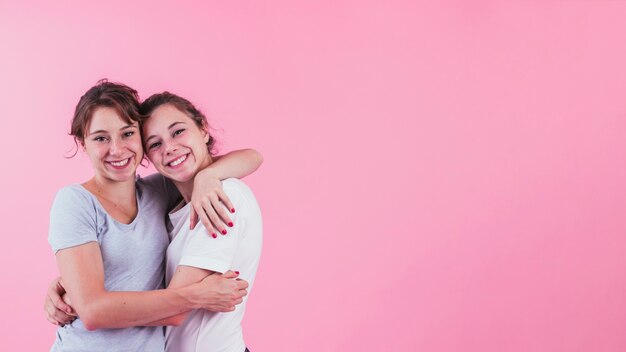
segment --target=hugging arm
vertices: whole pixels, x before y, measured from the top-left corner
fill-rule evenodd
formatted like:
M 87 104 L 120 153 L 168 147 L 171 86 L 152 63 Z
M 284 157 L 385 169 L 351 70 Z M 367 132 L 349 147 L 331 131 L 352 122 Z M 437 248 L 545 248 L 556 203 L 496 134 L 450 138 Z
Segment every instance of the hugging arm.
M 232 227 L 232 222 L 228 212 L 232 213 L 236 211 L 231 201 L 222 189 L 220 181 L 229 178 L 242 178 L 256 171 L 263 161 L 262 155 L 254 149 L 244 149 L 231 152 L 222 156 L 213 157 L 214 162 L 206 168 L 197 173 L 194 179 L 194 188 L 190 202 L 192 206 L 191 217 L 191 229 L 193 230 L 199 219 L 210 234 L 215 238 L 217 233 L 227 234 L 227 227 Z
M 238 300 L 246 294 L 247 282 L 229 279 L 223 275 L 210 275 L 189 285 L 161 290 L 133 292 L 109 292 L 104 287 L 104 273 L 100 248 L 96 241 L 85 244 L 58 251 L 56 255 L 65 289 L 74 309 L 88 330 L 148 325 L 152 322 L 180 314 L 198 308 L 216 311 L 231 311 Z
M 189 266 L 179 265 L 167 289 L 175 289 L 184 287 L 195 282 L 198 282 L 210 276 L 219 275 L 221 274 L 210 271 Z M 155 326 L 165 325 L 176 326 L 181 325 L 187 317 L 188 311 L 187 311 L 162 319 L 156 320 L 146 325 Z M 242 301 L 246 293 L 242 293 L 232 302 L 239 305 Z M 226 277 L 234 278 L 238 275 L 230 270 L 229 272 L 225 273 Z M 235 309 L 234 305 L 227 311 L 232 311 Z M 244 286 L 247 287 L 247 282 Z

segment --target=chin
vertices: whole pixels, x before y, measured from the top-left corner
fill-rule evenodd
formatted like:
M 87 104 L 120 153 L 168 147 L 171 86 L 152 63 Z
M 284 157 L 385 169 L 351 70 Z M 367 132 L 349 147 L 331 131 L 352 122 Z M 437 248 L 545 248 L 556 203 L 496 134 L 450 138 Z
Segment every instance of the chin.
M 172 180 L 173 181 L 180 183 L 185 183 L 191 180 L 193 180 L 193 175 L 184 175 L 178 174 L 172 175 L 162 174 L 166 177 Z

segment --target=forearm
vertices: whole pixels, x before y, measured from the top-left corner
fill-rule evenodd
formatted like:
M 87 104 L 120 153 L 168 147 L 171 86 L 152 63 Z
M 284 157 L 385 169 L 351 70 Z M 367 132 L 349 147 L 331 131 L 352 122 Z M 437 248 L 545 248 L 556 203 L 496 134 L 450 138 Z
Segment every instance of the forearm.
M 87 300 L 79 307 L 75 307 L 79 316 L 88 330 L 107 328 L 124 328 L 134 326 L 156 325 L 150 323 L 180 314 L 196 308 L 192 302 L 185 294 L 185 288 L 173 289 L 137 292 L 102 292 Z
M 249 175 L 258 169 L 263 161 L 262 155 L 254 149 L 244 149 L 240 150 L 234 151 L 214 159 L 215 161 L 209 166 L 200 172 L 199 175 L 207 174 L 219 179 L 222 180 L 229 178 L 242 178 Z
M 186 313 L 182 313 L 162 319 L 158 320 L 145 324 L 142 325 L 146 326 L 179 326 L 184 322 L 186 318 L 189 313 L 187 311 Z
M 178 266 L 175 274 L 169 284 L 168 289 L 173 289 L 182 288 L 188 285 L 199 281 L 215 273 L 212 271 L 184 265 Z M 182 324 L 189 313 L 185 312 L 149 323 L 148 326 L 159 326 L 163 325 L 178 326 Z

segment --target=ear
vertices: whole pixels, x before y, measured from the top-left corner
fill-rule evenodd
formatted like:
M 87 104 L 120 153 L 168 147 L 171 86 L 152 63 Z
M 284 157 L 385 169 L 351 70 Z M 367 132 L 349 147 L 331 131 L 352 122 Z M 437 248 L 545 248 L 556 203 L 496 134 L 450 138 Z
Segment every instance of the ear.
M 201 131 L 203 136 L 203 140 L 205 144 L 208 143 L 209 139 L 209 134 L 207 130 L 206 126 L 201 129 Z

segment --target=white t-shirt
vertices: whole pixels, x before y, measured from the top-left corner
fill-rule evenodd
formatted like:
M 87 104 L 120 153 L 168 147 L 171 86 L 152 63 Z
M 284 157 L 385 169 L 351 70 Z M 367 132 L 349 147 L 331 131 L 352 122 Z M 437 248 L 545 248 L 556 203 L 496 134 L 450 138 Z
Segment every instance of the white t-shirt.
M 228 270 L 240 271 L 240 277 L 249 283 L 248 293 L 251 292 L 260 257 L 262 245 L 262 221 L 260 209 L 252 192 L 244 183 L 237 179 L 228 179 L 223 182 L 223 188 L 237 211 L 230 216 L 235 226 L 228 228 L 228 235 L 218 234 L 218 238 L 213 239 L 201 223 L 196 226 L 194 230 L 189 230 L 190 203 L 169 215 L 173 230 L 170 232 L 171 242 L 167 250 L 166 285 L 170 282 L 178 265 L 190 266 L 222 273 Z M 201 351 L 206 352 L 243 352 L 246 348 L 241 325 L 248 297 L 247 295 L 241 304 L 237 305 L 235 311 L 226 313 L 215 313 L 204 310 L 192 310 L 180 327 L 166 327 L 166 351 L 175 352 Z

